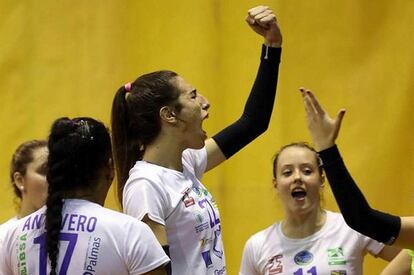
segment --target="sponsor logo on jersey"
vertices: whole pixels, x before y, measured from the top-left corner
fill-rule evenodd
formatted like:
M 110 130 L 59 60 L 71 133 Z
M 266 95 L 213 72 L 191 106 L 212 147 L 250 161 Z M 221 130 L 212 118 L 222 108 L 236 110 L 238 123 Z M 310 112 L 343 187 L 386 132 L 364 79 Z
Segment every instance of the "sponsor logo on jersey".
M 209 195 L 208 191 L 206 189 L 199 187 L 193 187 L 192 189 L 195 193 L 197 196 L 201 198 L 201 197 L 205 196 L 205 197 Z
M 193 197 L 189 196 L 189 192 L 192 190 L 189 188 L 188 188 L 182 192 L 183 196 L 182 200 L 186 208 L 187 208 L 195 204 L 195 201 Z
M 84 271 L 83 275 L 91 275 L 96 274 L 96 267 L 98 263 L 99 254 L 102 240 L 100 237 L 96 237 L 90 236 L 89 238 L 87 251 L 85 260 L 84 265 Z
M 294 256 L 294 262 L 298 265 L 305 265 L 311 263 L 313 260 L 313 254 L 310 252 L 306 250 L 304 250 L 298 253 Z
M 18 237 L 18 247 L 17 245 L 18 253 L 18 260 L 19 274 L 23 275 L 27 275 L 28 273 L 26 258 L 26 249 L 27 233 L 23 234 Z
M 209 228 L 209 221 L 205 221 L 204 217 L 201 213 L 197 212 L 194 213 L 195 227 L 196 233 L 199 233 Z
M 342 247 L 337 247 L 339 248 L 330 248 L 327 250 L 328 254 L 328 264 L 331 265 L 346 265 L 346 259 Z
M 334 270 L 329 274 L 334 275 L 345 275 L 347 274 L 346 271 L 347 270 Z
M 284 256 L 281 254 L 280 254 L 270 257 L 266 264 L 265 270 L 267 275 L 272 275 L 279 274 L 283 272 L 283 267 L 281 259 Z

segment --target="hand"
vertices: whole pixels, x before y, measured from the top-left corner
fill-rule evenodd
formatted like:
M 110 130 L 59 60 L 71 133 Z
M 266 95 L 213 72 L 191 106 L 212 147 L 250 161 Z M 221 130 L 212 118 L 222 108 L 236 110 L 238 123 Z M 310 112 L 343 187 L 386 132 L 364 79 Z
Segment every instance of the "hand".
M 266 6 L 258 6 L 249 10 L 246 19 L 246 21 L 253 30 L 257 33 L 264 37 L 265 41 L 265 45 L 273 47 L 280 47 L 282 43 L 282 37 L 280 29 L 277 23 L 276 17 L 270 9 Z
M 345 114 L 345 109 L 341 109 L 335 119 L 333 119 L 327 114 L 319 103 L 314 95 L 311 91 L 304 88 L 299 88 L 300 91 L 304 100 L 304 104 L 307 118 L 308 129 L 311 135 L 314 144 L 317 151 L 321 151 L 328 148 L 333 146 L 338 135 L 343 118 Z

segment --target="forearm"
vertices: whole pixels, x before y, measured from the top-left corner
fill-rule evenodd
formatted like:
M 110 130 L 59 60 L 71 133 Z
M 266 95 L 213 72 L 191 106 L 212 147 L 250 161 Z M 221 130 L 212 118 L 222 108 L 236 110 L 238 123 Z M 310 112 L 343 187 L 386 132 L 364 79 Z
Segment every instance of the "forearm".
M 352 178 L 347 169 L 336 146 L 334 146 L 319 153 L 322 160 L 325 172 L 337 202 L 340 208 L 345 220 L 349 226 L 357 231 L 378 241 L 386 243 L 392 243 L 398 236 L 401 226 L 401 221 L 400 217 L 381 212 L 371 208 L 360 190 Z
M 215 141 L 227 159 L 237 152 L 265 131 L 268 127 L 270 120 L 275 98 L 281 52 L 281 48 L 267 47 L 263 45 L 262 49 L 260 66 L 252 89 L 247 101 L 242 115 L 238 120 L 221 131 L 213 137 Z

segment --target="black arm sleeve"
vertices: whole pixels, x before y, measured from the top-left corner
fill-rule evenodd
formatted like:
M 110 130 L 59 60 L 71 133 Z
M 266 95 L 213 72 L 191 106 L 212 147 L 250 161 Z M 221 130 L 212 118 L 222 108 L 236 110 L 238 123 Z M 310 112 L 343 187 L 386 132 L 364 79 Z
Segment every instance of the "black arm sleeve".
M 322 160 L 324 169 L 336 200 L 346 222 L 350 227 L 359 232 L 378 241 L 388 244 L 392 244 L 398 236 L 401 226 L 401 221 L 400 217 L 381 212 L 371 208 L 364 196 L 350 175 L 343 161 L 336 145 L 319 153 Z
M 227 159 L 233 155 L 257 137 L 265 131 L 268 127 L 270 120 L 275 98 L 281 52 L 281 48 L 277 48 L 267 47 L 263 45 L 262 48 L 261 61 L 256 78 L 242 115 L 238 120 L 221 131 L 213 137 L 215 141 Z

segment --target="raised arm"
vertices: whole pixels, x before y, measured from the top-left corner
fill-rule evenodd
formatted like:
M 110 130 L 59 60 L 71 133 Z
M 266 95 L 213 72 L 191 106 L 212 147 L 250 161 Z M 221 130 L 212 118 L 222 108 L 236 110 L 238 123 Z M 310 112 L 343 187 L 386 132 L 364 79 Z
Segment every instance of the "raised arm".
M 338 149 L 335 143 L 345 111 L 342 108 L 335 119 L 330 118 L 319 103 L 311 91 L 305 89 L 301 89 L 307 117 L 308 129 L 312 137 L 315 147 L 319 151 L 327 177 L 339 207 L 348 225 L 355 230 L 378 241 L 388 244 L 396 243 L 395 246 L 411 248 L 414 246 L 414 230 L 412 218 L 402 218 L 372 209 L 349 173 L 342 159 Z
M 207 170 L 211 169 L 230 157 L 241 149 L 265 131 L 268 127 L 270 120 L 275 97 L 278 74 L 278 67 L 280 60 L 282 37 L 274 14 L 267 6 L 259 6 L 249 10 L 246 19 L 248 24 L 255 32 L 264 37 L 264 46 L 262 47 L 261 62 L 255 82 L 245 106 L 244 111 L 240 118 L 235 122 L 224 129 L 210 139 L 206 140 L 206 146 L 208 157 Z

